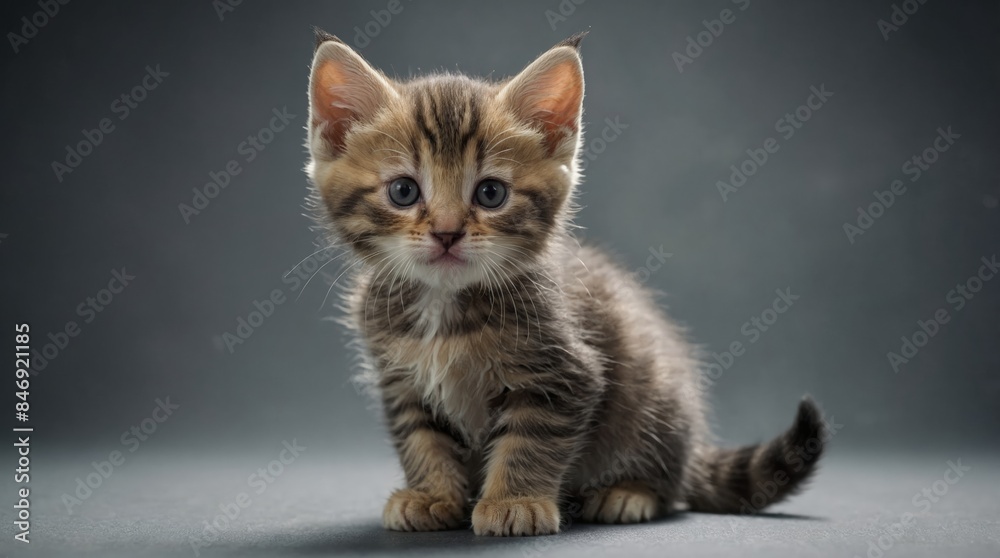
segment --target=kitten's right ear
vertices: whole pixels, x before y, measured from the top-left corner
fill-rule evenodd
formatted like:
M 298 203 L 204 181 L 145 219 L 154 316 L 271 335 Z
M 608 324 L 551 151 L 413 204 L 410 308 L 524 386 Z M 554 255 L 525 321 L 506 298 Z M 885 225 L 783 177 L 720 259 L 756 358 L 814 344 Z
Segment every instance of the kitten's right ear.
M 383 74 L 369 65 L 361 56 L 335 36 L 316 29 L 317 44 L 311 69 L 309 89 L 310 107 L 309 129 L 310 149 L 314 157 L 333 158 L 343 152 L 347 134 L 354 124 L 370 118 L 390 99 L 397 95 L 393 86 Z

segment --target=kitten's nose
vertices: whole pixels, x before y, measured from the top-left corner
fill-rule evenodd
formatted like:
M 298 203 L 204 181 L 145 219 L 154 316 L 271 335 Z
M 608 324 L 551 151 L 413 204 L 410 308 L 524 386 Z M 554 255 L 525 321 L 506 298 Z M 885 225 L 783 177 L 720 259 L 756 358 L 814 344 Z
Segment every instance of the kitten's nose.
M 443 248 L 447 251 L 450 247 L 458 242 L 465 235 L 465 231 L 458 231 L 454 232 L 432 232 L 431 234 L 439 241 Z

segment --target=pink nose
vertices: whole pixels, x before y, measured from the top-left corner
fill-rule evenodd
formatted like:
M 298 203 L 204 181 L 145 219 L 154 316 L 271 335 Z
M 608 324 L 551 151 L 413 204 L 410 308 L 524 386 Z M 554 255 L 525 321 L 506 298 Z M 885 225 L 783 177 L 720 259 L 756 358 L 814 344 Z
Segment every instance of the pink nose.
M 433 232 L 431 233 L 438 241 L 446 251 L 460 240 L 465 235 L 465 231 L 459 231 L 455 232 Z

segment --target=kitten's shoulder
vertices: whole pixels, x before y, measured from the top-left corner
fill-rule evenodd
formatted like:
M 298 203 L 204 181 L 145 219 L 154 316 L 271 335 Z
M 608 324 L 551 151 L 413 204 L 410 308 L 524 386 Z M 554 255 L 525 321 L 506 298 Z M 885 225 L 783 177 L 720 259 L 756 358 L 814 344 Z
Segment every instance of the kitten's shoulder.
M 663 252 L 662 246 L 657 249 L 651 248 L 645 265 L 633 268 L 625 264 L 623 259 L 611 248 L 587 241 L 579 242 L 574 239 L 566 241 L 563 262 L 565 269 L 569 269 L 575 275 L 586 282 L 601 282 L 624 287 L 640 288 L 642 283 L 646 282 L 651 274 L 660 269 L 671 254 Z

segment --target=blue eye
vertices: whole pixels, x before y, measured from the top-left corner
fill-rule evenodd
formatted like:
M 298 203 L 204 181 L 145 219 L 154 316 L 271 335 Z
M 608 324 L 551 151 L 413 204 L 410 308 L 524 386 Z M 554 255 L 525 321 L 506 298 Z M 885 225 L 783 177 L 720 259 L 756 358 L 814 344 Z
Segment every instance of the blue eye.
M 481 206 L 488 209 L 494 209 L 502 205 L 507 196 L 508 190 L 506 186 L 500 181 L 492 179 L 486 179 L 479 183 L 476 188 L 475 195 L 476 202 Z
M 415 181 L 409 178 L 399 178 L 390 183 L 388 189 L 389 198 L 395 204 L 400 207 L 408 207 L 417 202 L 420 196 L 420 191 L 418 186 Z

